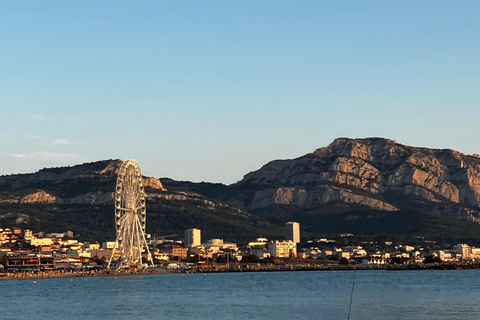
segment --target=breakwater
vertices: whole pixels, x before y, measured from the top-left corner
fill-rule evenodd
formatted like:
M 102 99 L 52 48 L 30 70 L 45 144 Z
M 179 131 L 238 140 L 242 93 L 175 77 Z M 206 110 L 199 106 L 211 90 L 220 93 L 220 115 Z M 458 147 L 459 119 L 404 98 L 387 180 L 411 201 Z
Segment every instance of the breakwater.
M 10 272 L 0 273 L 0 280 L 9 280 L 62 278 L 120 276 L 143 275 L 162 274 L 185 273 L 214 273 L 237 272 L 265 272 L 288 271 L 343 271 L 366 270 L 387 270 L 391 271 L 414 270 L 457 270 L 480 269 L 480 263 L 474 262 L 449 262 L 447 263 L 421 263 L 399 264 L 349 264 L 327 263 L 322 264 L 314 263 L 294 263 L 272 264 L 242 264 L 199 266 L 191 266 L 187 268 L 169 269 L 162 267 L 149 268 L 144 270 L 127 270 L 111 271 L 107 270 L 75 271 L 70 271 L 66 272 L 61 270 L 32 272 Z
M 472 262 L 457 262 L 453 263 L 421 263 L 399 264 L 337 264 L 333 263 L 327 264 L 278 264 L 276 265 L 272 264 L 268 265 L 262 264 L 241 264 L 217 266 L 199 267 L 188 270 L 185 272 L 192 273 L 204 273 L 227 272 L 262 272 L 285 271 L 321 271 L 350 270 L 452 270 L 475 269 L 480 269 L 480 263 Z

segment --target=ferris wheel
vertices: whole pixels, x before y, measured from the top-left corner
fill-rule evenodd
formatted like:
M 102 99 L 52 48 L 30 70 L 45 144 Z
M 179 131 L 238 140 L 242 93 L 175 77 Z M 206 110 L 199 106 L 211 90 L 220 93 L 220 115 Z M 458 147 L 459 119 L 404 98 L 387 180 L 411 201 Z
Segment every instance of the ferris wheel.
M 126 160 L 122 164 L 117 177 L 115 196 L 115 214 L 116 236 L 115 246 L 108 264 L 108 268 L 110 268 L 115 257 L 118 261 L 115 268 L 119 268 L 142 267 L 142 253 L 146 253 L 149 266 L 153 266 L 152 258 L 148 248 L 145 236 L 146 216 L 146 210 L 145 195 L 140 168 L 134 160 Z

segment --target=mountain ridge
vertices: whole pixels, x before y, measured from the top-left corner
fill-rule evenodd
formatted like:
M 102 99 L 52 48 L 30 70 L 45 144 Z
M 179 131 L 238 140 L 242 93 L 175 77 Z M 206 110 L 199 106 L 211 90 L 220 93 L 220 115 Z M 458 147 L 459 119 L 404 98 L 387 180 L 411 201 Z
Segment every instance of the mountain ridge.
M 420 199 L 434 211 L 444 215 L 479 222 L 480 210 L 480 157 L 468 155 L 449 149 L 436 149 L 420 148 L 402 145 L 390 139 L 376 138 L 355 139 L 337 138 L 329 146 L 317 149 L 311 153 L 292 160 L 275 160 L 268 163 L 258 170 L 249 173 L 240 181 L 233 185 L 234 190 L 247 186 L 254 186 L 258 189 L 251 199 L 242 202 L 237 199 L 229 200 L 245 210 L 254 210 L 280 204 L 295 204 L 310 209 L 336 200 L 347 203 L 351 203 L 377 210 L 398 211 L 405 203 L 393 201 L 389 193 L 399 192 L 405 196 Z
M 424 230 L 433 236 L 442 235 L 443 239 L 464 239 L 462 232 L 470 238 L 480 237 L 480 156 L 463 154 L 455 150 L 422 148 L 403 145 L 394 140 L 375 137 L 362 139 L 337 138 L 330 144 L 295 159 L 273 160 L 256 170 L 246 174 L 242 180 L 230 185 L 218 183 L 181 181 L 143 177 L 147 195 L 147 232 L 154 234 L 181 234 L 183 230 L 194 227 L 201 228 L 207 238 L 224 238 L 231 241 L 247 241 L 261 236 L 283 238 L 283 224 L 287 221 L 300 221 L 303 231 L 313 233 L 350 232 L 370 234 L 392 233 L 418 235 Z M 87 237 L 114 238 L 113 195 L 117 173 L 122 161 L 117 159 L 100 161 L 62 168 L 46 168 L 32 174 L 0 176 L 0 227 L 10 223 L 37 228 L 68 226 L 76 229 Z

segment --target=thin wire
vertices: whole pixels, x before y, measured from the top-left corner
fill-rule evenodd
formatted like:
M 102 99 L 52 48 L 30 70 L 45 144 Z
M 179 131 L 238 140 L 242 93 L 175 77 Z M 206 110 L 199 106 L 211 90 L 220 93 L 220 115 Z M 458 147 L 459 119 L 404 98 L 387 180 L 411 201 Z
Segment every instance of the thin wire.
M 352 304 L 353 298 L 354 289 L 355 285 L 356 274 L 357 268 L 357 262 L 356 260 L 355 266 L 354 275 L 352 283 L 352 287 L 350 301 L 349 307 L 347 320 L 351 319 L 350 318 Z

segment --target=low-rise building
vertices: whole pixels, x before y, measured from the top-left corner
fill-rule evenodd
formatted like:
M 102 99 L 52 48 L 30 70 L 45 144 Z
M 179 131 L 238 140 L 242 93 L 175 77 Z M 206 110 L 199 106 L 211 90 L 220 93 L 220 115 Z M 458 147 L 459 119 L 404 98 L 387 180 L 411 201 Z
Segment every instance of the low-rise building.
M 238 248 L 236 243 L 226 242 L 225 243 L 223 239 L 210 239 L 205 243 L 203 244 L 205 251 L 206 256 L 210 258 L 212 258 L 216 256 L 224 254 L 226 252 L 233 253 L 234 256 L 238 252 Z
M 112 249 L 97 249 L 95 250 L 85 250 L 87 251 L 84 251 L 88 253 L 90 257 L 94 258 L 95 257 L 101 258 L 110 259 L 111 256 L 113 251 Z
M 12 252 L 7 253 L 8 258 L 7 267 L 7 271 L 36 271 L 52 269 L 54 268 L 54 259 L 51 254 L 35 253 L 28 253 Z
M 390 254 L 389 253 L 377 252 L 373 254 L 370 254 L 368 257 L 368 263 L 371 264 L 386 264 L 390 258 Z
M 296 257 L 297 255 L 297 245 L 295 242 L 291 241 L 280 241 L 276 240 L 274 241 L 270 241 L 268 244 L 268 252 L 274 257 L 279 257 L 283 258 Z
M 86 242 L 84 243 L 83 244 L 83 250 L 99 250 L 100 248 L 100 244 L 97 242 Z
M 106 241 L 108 242 L 103 242 L 102 244 L 102 248 L 105 249 L 113 249 L 115 245 L 115 241 Z
M 271 256 L 270 252 L 267 251 L 263 249 L 255 249 L 257 250 L 252 250 L 252 254 L 256 256 L 261 259 L 269 258 Z
M 47 246 L 51 246 L 53 243 L 53 239 L 51 238 L 38 238 L 34 237 L 30 240 L 30 244 L 33 246 L 43 246 L 43 245 Z
M 64 233 L 48 233 L 50 234 L 46 234 L 46 237 L 50 238 L 54 238 L 61 239 L 66 236 L 65 235 Z
M 322 251 L 321 252 L 321 258 L 326 259 L 332 256 L 334 251 L 332 250 L 324 250 Z
M 52 252 L 52 246 L 42 245 L 43 246 L 38 246 L 36 247 L 38 252 Z
M 82 267 L 82 262 L 83 262 L 81 258 L 65 257 L 67 258 L 56 259 L 55 262 L 55 268 L 60 269 L 78 269 Z
M 30 241 L 33 237 L 33 232 L 30 230 L 24 230 L 24 232 L 23 236 L 25 241 Z
M 169 261 L 169 256 L 166 252 L 158 250 L 155 250 L 153 253 L 153 255 L 154 259 L 162 261 Z
M 256 249 L 253 247 L 265 247 L 268 243 L 268 239 L 266 238 L 257 238 L 255 241 L 249 242 L 248 246 L 253 249 Z
M 172 244 L 170 245 L 166 245 L 164 248 L 165 253 L 172 259 L 181 258 L 183 259 L 187 257 L 188 251 L 188 249 L 176 244 Z
M 349 258 L 350 260 L 350 252 L 348 251 L 340 251 L 342 252 L 338 252 L 338 258 L 340 259 L 344 258 L 348 260 Z
M 62 240 L 58 240 L 58 243 L 62 246 L 70 246 L 75 245 L 79 243 L 79 241 L 75 239 L 60 239 Z

